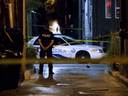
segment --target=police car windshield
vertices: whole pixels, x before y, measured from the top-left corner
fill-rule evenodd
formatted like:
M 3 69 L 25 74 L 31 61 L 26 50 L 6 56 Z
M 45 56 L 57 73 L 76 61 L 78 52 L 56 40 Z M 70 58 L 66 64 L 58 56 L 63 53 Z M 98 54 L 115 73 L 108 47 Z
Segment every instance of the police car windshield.
M 63 39 L 64 39 L 71 45 L 76 45 L 81 44 L 81 43 L 77 41 L 73 38 L 69 37 L 63 37 Z

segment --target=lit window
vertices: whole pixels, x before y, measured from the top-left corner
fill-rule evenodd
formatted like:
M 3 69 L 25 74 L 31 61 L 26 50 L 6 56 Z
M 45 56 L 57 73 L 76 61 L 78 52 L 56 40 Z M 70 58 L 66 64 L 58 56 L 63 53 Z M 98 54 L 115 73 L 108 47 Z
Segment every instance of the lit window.
M 115 0 L 115 18 L 119 19 L 120 13 L 120 0 Z
M 111 18 L 111 7 L 112 3 L 111 5 L 111 0 L 105 0 L 105 14 L 106 18 Z

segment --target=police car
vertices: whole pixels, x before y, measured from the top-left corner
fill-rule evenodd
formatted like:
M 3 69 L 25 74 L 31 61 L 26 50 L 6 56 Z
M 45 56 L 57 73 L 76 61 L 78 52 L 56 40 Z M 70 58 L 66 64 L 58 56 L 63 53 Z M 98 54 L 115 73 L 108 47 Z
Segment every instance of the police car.
M 75 58 L 73 59 L 78 58 L 84 59 L 86 58 L 95 59 L 99 59 L 104 57 L 105 55 L 105 51 L 104 53 L 103 47 L 99 46 L 91 45 L 87 45 L 83 44 L 80 42 L 79 42 L 75 39 L 69 36 L 64 35 L 60 35 L 59 33 L 59 35 L 55 34 L 54 37 L 54 42 L 52 50 L 53 54 L 53 57 L 58 58 Z M 40 46 L 38 41 L 38 37 L 40 36 L 37 36 L 33 38 L 28 42 L 28 46 L 30 44 L 38 50 L 38 53 L 37 58 L 40 58 Z M 83 63 L 78 59 L 77 59 L 79 63 Z

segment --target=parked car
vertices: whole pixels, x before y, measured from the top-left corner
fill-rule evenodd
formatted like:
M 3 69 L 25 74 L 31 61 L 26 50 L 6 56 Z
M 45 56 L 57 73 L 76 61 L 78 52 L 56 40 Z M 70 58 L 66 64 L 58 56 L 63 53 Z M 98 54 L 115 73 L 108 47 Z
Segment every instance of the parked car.
M 52 50 L 53 54 L 53 57 L 58 58 L 75 58 L 73 59 L 78 58 L 84 59 L 86 58 L 95 59 L 99 59 L 104 57 L 105 56 L 105 52 L 103 51 L 103 47 L 99 46 L 91 45 L 86 45 L 80 42 L 79 42 L 75 39 L 69 36 L 63 35 L 54 35 L 54 42 Z M 31 39 L 28 43 L 28 45 L 30 44 L 38 50 L 38 53 L 37 58 L 40 58 L 40 46 L 38 41 L 38 37 L 40 36 L 35 36 L 35 37 Z M 82 63 L 81 60 L 77 59 L 79 63 Z

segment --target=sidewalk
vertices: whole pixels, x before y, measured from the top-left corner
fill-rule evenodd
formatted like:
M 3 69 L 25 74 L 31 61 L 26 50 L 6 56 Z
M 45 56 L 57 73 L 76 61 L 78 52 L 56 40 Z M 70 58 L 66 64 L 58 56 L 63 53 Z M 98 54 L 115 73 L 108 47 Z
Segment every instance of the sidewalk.
M 90 64 L 90 68 L 87 68 L 87 64 L 54 64 L 54 73 L 56 74 L 50 75 L 48 74 L 48 70 L 47 63 L 44 67 L 44 71 L 42 75 L 37 74 L 38 72 L 38 65 L 37 67 L 36 74 L 31 75 L 31 78 L 28 80 L 24 80 L 20 86 L 19 87 L 19 88 L 12 90 L 5 91 L 1 93 L 0 92 L 0 96 L 128 96 L 128 88 L 124 85 L 122 83 L 118 82 L 118 80 L 111 76 L 107 73 L 106 66 L 103 64 Z M 8 92 L 10 91 L 10 93 Z
M 120 82 L 124 84 L 124 85 L 128 87 L 128 78 L 127 78 L 122 75 L 117 71 L 110 70 L 109 73 L 109 74 L 115 78 Z

